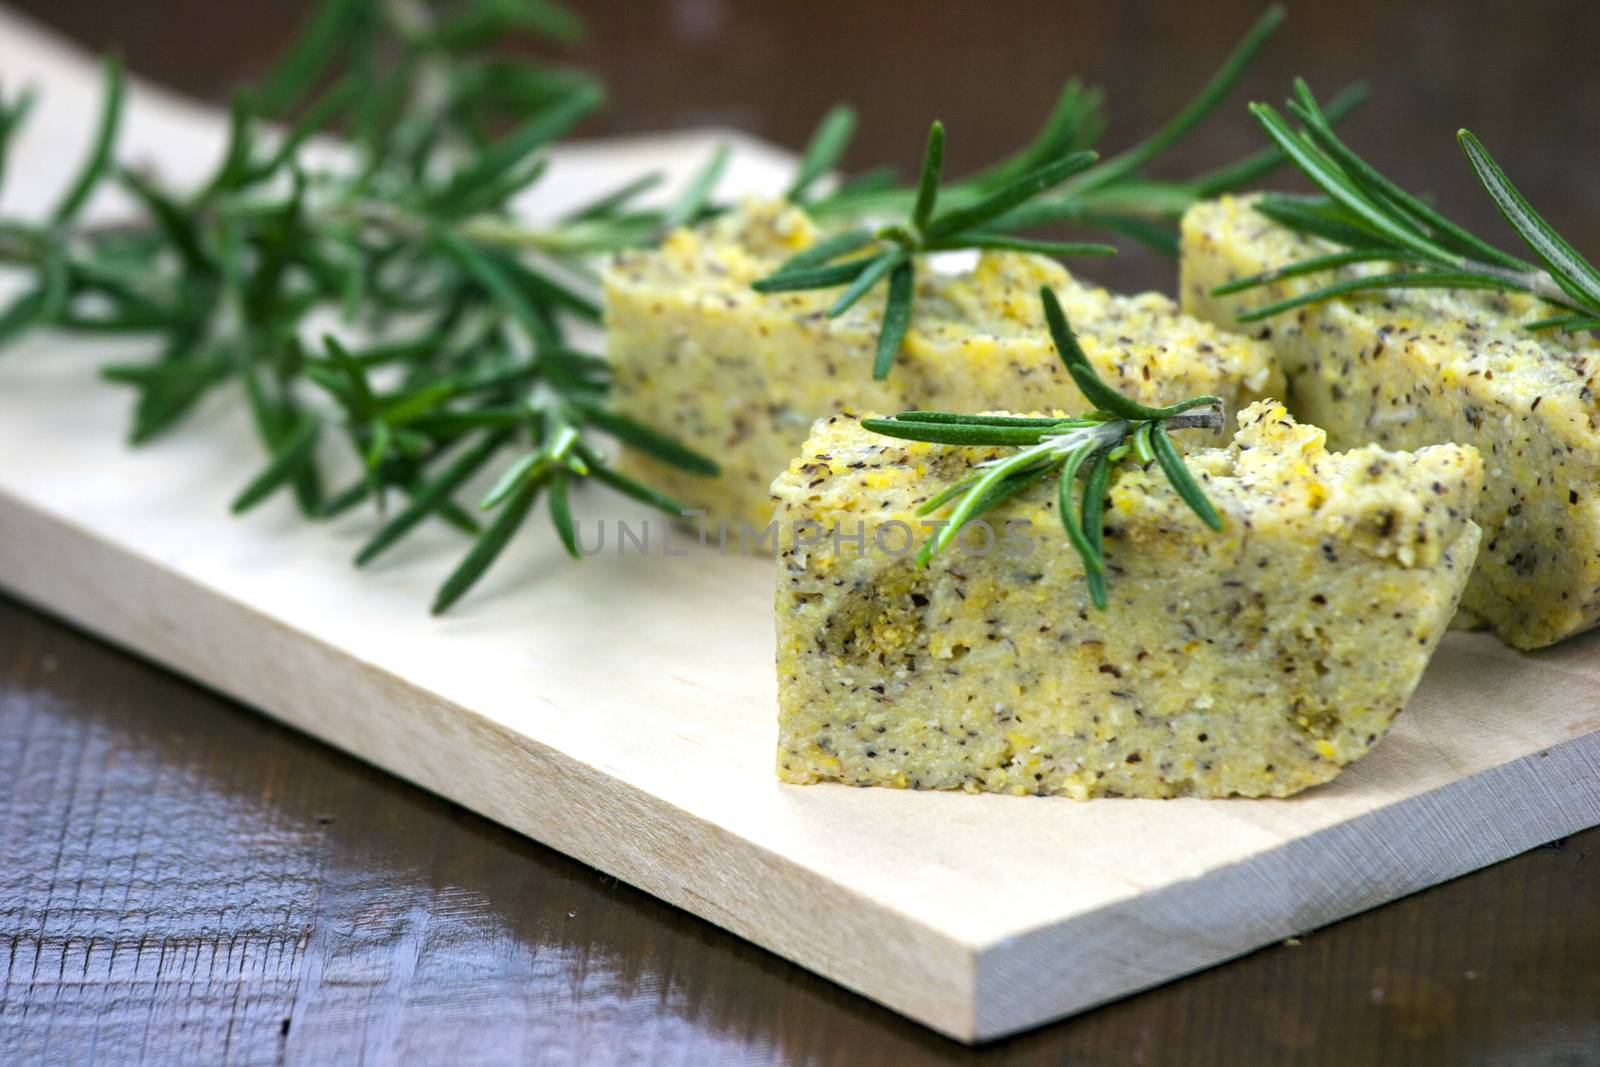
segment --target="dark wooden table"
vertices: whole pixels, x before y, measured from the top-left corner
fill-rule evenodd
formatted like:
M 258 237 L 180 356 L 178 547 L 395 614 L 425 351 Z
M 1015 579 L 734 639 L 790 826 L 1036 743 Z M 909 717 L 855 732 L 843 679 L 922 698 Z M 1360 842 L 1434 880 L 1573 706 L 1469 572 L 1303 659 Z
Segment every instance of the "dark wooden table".
M 1026 1036 L 974 1051 L 957 1046 L 706 924 L 16 604 L 0 601 L 0 1062 L 348 1062 L 922 1063 L 1401 1063 L 1590 1064 L 1600 1062 L 1600 830 L 1591 831 L 1302 938 Z M 1109 88 L 1115 147 L 1177 107 L 1257 10 L 1253 0 L 1161 5 L 1090 2 L 948 3 L 818 0 L 804 4 L 607 0 L 586 4 L 595 32 L 578 57 L 608 78 L 614 104 L 592 133 L 723 122 L 793 145 L 830 101 L 849 98 L 863 111 L 854 163 L 914 161 L 929 117 L 947 120 L 953 167 L 975 164 L 1020 142 L 1069 72 Z M 1349 128 L 1359 146 L 1487 232 L 1500 233 L 1492 209 L 1473 189 L 1450 135 L 1472 125 L 1541 207 L 1587 249 L 1600 246 L 1600 77 L 1592 64 L 1600 3 L 1349 0 L 1300 5 L 1250 82 L 1254 95 L 1277 99 L 1297 71 L 1324 91 L 1362 75 L 1377 97 Z M 212 99 L 265 64 L 304 6 L 300 2 L 28 0 L 23 6 L 96 48 L 116 44 L 139 72 Z M 1196 168 L 1256 144 L 1237 107 L 1194 140 Z M 1117 284 L 1172 288 L 1172 265 L 1135 254 L 1102 273 Z

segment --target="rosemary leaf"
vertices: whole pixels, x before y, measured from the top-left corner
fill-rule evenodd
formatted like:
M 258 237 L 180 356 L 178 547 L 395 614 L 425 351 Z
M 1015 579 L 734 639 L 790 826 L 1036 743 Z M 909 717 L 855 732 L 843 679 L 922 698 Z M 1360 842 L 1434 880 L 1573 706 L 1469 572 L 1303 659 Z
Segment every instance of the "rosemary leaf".
M 856 124 L 856 116 L 853 109 L 845 105 L 837 105 L 825 115 L 803 153 L 795 177 L 784 194 L 786 199 L 795 203 L 803 203 L 817 181 L 836 168 L 853 135 Z
M 364 367 L 354 360 L 338 339 L 330 335 L 324 335 L 324 343 L 330 360 L 343 376 L 348 390 L 349 406 L 353 415 L 358 419 L 364 421 L 372 417 L 376 408 L 375 398 L 367 381 Z
M 1395 288 L 1456 289 L 1505 289 L 1505 282 L 1462 271 L 1439 271 L 1419 270 L 1361 276 L 1330 284 L 1314 290 L 1240 313 L 1236 318 L 1241 322 L 1259 321 L 1292 309 L 1359 292 Z
M 265 177 L 292 163 L 299 151 L 311 137 L 322 131 L 336 118 L 351 106 L 360 95 L 361 85 L 355 78 L 349 77 L 334 85 L 298 119 L 267 161 L 260 166 L 259 173 Z
M 1155 424 L 1148 422 L 1140 425 L 1132 438 L 1133 453 L 1140 464 L 1147 466 L 1156 460 L 1156 456 L 1152 436 Z
M 1531 331 L 1539 331 L 1551 329 L 1558 329 L 1568 332 L 1576 332 L 1600 328 L 1600 317 L 1581 315 L 1558 315 L 1537 320 L 1524 324 L 1524 329 Z
M 1372 247 L 1376 235 L 1359 225 L 1359 221 L 1327 199 L 1276 194 L 1267 194 L 1255 203 L 1256 212 L 1291 229 L 1351 248 Z
M 492 510 L 517 491 L 520 486 L 536 480 L 532 476 L 541 465 L 547 463 L 547 457 L 541 452 L 535 451 L 520 457 L 513 465 L 503 472 L 483 498 L 479 505 L 481 510 Z
M 1060 418 L 1040 416 L 990 415 L 911 410 L 898 413 L 893 417 L 895 422 L 906 423 L 954 424 L 974 426 L 1029 427 L 1058 427 L 1064 420 Z M 877 422 L 889 421 L 875 419 L 866 421 Z
M 1030 463 L 1030 457 L 1025 453 L 1019 453 L 1010 458 L 987 467 L 961 498 L 949 518 L 924 545 L 916 558 L 918 566 L 927 566 L 932 557 L 957 537 L 965 524 L 980 515 L 991 505 L 998 486 L 1012 476 L 1020 474 Z
M 1357 248 L 1309 258 L 1281 267 L 1243 277 L 1213 288 L 1210 295 L 1217 296 L 1228 295 L 1289 278 L 1318 273 L 1346 265 L 1377 261 L 1391 261 L 1401 254 L 1394 248 Z
M 1073 192 L 1080 193 L 1105 186 L 1137 171 L 1190 132 L 1216 108 L 1237 83 L 1254 57 L 1285 16 L 1282 5 L 1273 4 L 1259 18 L 1194 100 L 1153 134 L 1135 146 L 1107 160 L 1074 185 Z
M 573 559 L 581 559 L 582 555 L 577 539 L 576 529 L 570 506 L 569 491 L 569 484 L 571 476 L 568 472 L 562 471 L 555 474 L 550 481 L 548 493 L 548 505 L 552 523 L 564 548 Z
M 113 55 L 104 62 L 104 89 L 99 124 L 88 153 L 75 178 L 52 213 L 52 219 L 59 226 L 75 219 L 111 165 L 113 149 L 121 121 L 125 92 L 125 78 L 122 61 Z
M 645 192 L 661 184 L 665 177 L 660 171 L 651 171 L 631 180 L 614 190 L 601 196 L 594 200 L 575 209 L 565 217 L 565 221 L 578 222 L 600 219 L 611 215 Z
M 729 145 L 723 144 L 716 147 L 703 165 L 693 176 L 680 195 L 663 217 L 660 228 L 664 234 L 697 221 L 706 209 L 715 188 L 727 166 L 731 151 Z
M 720 472 L 715 461 L 685 446 L 673 439 L 622 414 L 582 402 L 574 402 L 571 406 L 590 424 L 659 461 L 688 472 L 705 476 L 715 476 Z
M 881 255 L 871 255 L 843 262 L 818 266 L 803 266 L 780 273 L 776 273 L 753 283 L 752 288 L 761 293 L 770 293 L 823 288 L 854 281 L 865 269 L 880 261 Z
M 1222 530 L 1222 522 L 1213 505 L 1209 502 L 1173 445 L 1162 422 L 1147 423 L 1149 442 L 1154 455 L 1176 492 L 1204 523 L 1212 529 L 1218 531 Z
M 1055 293 L 1047 285 L 1040 289 L 1048 329 L 1059 354 L 1075 383 L 1092 406 L 1122 418 L 1137 420 L 1160 417 L 1161 412 L 1146 407 L 1123 396 L 1100 380 L 1078 342 Z
M 887 378 L 909 327 L 913 308 L 914 276 L 910 260 L 898 263 L 891 277 L 878 339 L 873 374 L 874 380 L 883 380 Z
M 1173 260 L 1179 256 L 1179 240 L 1175 229 L 1135 216 L 1099 213 L 1090 211 L 1079 216 L 1078 221 L 1134 240 Z
M 9 105 L 0 96 L 0 186 L 3 186 L 9 155 L 11 139 L 30 113 L 37 99 L 36 93 L 25 87 Z
M 254 98 L 250 90 L 239 90 L 233 95 L 230 105 L 229 129 L 223 154 L 211 180 L 202 191 L 200 199 L 206 201 L 213 199 L 220 193 L 235 188 L 244 182 L 253 173 L 250 163 L 252 128 L 255 112 Z
M 123 171 L 120 175 L 122 183 L 145 207 L 180 257 L 186 269 L 191 273 L 200 274 L 213 272 L 214 266 L 202 246 L 200 232 L 192 215 L 147 179 L 135 171 Z
M 490 256 L 466 239 L 453 232 L 441 230 L 436 238 L 442 248 L 456 260 L 464 270 L 497 300 L 514 319 L 521 323 L 528 335 L 536 339 L 544 335 L 547 329 L 544 317 L 505 270 L 504 261 Z
M 285 437 L 267 465 L 235 498 L 229 507 L 234 514 L 241 514 L 261 502 L 300 473 L 317 443 L 321 427 L 320 420 L 307 416 Z
M 776 279 L 810 270 L 839 256 L 862 249 L 874 239 L 870 230 L 856 229 L 828 237 L 797 253 L 781 264 L 769 279 L 754 284 L 758 292 L 781 291 L 770 287 L 769 283 Z
M 1049 160 L 1071 152 L 1091 148 L 1106 125 L 1101 110 L 1103 95 L 1099 90 L 1085 87 L 1078 79 L 1069 79 L 1064 85 L 1043 126 L 1027 146 L 1011 157 L 972 176 L 971 183 L 982 188 L 994 188 L 1035 170 Z
M 951 240 L 949 249 L 1004 250 L 1062 256 L 1108 256 L 1116 254 L 1116 248 L 1102 243 L 1090 242 L 1070 242 L 1016 237 L 1008 235 L 979 232 L 961 235 Z M 928 246 L 929 251 L 946 250 L 946 245 L 940 242 L 931 242 Z
M 1105 497 L 1108 491 L 1111 468 L 1111 448 L 1101 448 L 1091 460 L 1082 495 L 1081 522 L 1084 538 L 1090 550 L 1085 559 L 1098 561 L 1096 566 L 1086 567 L 1085 576 L 1092 603 L 1095 607 L 1103 610 L 1108 606 L 1103 545 L 1103 514 Z
M 1477 176 L 1503 216 L 1520 237 L 1548 268 L 1555 279 L 1570 295 L 1592 307 L 1600 307 L 1600 273 L 1537 213 L 1511 182 L 1478 140 L 1469 131 L 1459 130 L 1458 140 Z
M 1054 427 L 1058 423 L 1048 422 L 1031 425 L 1013 426 L 1002 424 L 972 424 L 943 419 L 936 421 L 915 421 L 900 414 L 890 418 L 873 418 L 861 420 L 863 427 L 874 433 L 902 439 L 944 444 L 974 446 L 997 445 L 1034 445 L 1040 442 L 1043 430 Z
M 535 503 L 541 488 L 538 482 L 525 482 L 511 495 L 466 556 L 447 578 L 437 593 L 431 610 L 434 615 L 442 614 L 470 590 L 505 549 Z
M 590 454 L 590 472 L 595 479 L 629 497 L 675 517 L 681 516 L 685 510 L 683 506 L 670 496 L 632 479 L 599 460 L 597 456 Z
M 45 289 L 33 289 L 18 296 L 0 315 L 0 345 L 4 345 L 32 327 L 44 318 L 51 302 L 50 294 Z
M 368 8 L 361 0 L 330 0 L 313 10 L 287 52 L 278 62 L 260 92 L 260 100 L 267 113 L 277 115 L 285 113 L 326 74 L 340 51 L 366 16 Z
M 446 209 L 454 202 L 495 180 L 533 153 L 563 135 L 601 102 L 602 95 L 596 87 L 584 86 L 501 140 L 456 173 L 444 187 L 426 199 L 425 207 L 434 211 Z
M 928 233 L 938 198 L 939 184 L 943 166 L 945 136 L 943 124 L 935 121 L 930 127 L 919 177 L 916 196 L 911 215 L 911 225 L 918 234 Z
M 1073 497 L 1073 488 L 1082 465 L 1089 455 L 1088 450 L 1080 449 L 1073 452 L 1064 462 L 1058 477 L 1058 511 L 1065 532 L 1070 543 L 1078 553 L 1084 565 L 1086 574 L 1104 572 L 1104 560 L 1084 531 Z
M 1037 194 L 1053 187 L 1069 176 L 1084 170 L 1093 164 L 1097 157 L 1092 151 L 1082 151 L 1066 155 L 1000 188 L 968 206 L 943 213 L 933 219 L 925 228 L 929 239 L 937 240 L 990 223 Z
M 897 248 L 876 255 L 827 310 L 827 317 L 835 318 L 843 314 L 861 298 L 878 281 L 902 265 L 909 266 L 905 253 Z

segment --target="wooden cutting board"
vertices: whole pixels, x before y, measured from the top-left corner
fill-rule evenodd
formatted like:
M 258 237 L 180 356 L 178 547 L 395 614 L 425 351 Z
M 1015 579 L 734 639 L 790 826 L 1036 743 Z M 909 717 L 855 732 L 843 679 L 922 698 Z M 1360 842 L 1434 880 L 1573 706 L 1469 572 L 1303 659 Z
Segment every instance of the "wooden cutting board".
M 1093 801 L 783 786 L 774 780 L 775 714 L 770 564 L 688 545 L 685 556 L 602 556 L 572 565 L 538 525 L 449 618 L 427 615 L 430 593 L 464 547 L 450 530 L 429 529 L 367 573 L 348 564 L 374 518 L 308 526 L 282 501 L 237 521 L 226 506 L 260 461 L 237 405 L 212 404 L 172 437 L 135 452 L 122 445 L 128 397 L 94 379 L 99 363 L 138 351 L 45 337 L 0 357 L 0 585 L 11 593 L 667 900 L 956 1038 L 973 1041 L 1013 1032 L 1179 976 L 1600 822 L 1600 637 L 1581 638 L 1536 655 L 1517 654 L 1484 635 L 1451 634 L 1391 737 L 1333 785 L 1283 801 Z M 37 84 L 45 98 L 14 153 L 5 209 L 33 211 L 50 202 L 75 164 L 94 119 L 97 77 L 88 61 L 28 24 L 0 12 L 0 77 Z M 725 190 L 779 188 L 789 159 L 745 137 L 709 132 L 565 147 L 530 210 L 550 212 L 649 167 L 685 175 L 719 139 L 738 148 Z M 207 171 L 222 139 L 219 117 L 141 85 L 132 98 L 123 152 L 183 182 Z M 604 494 L 584 494 L 577 507 L 589 518 L 633 515 Z

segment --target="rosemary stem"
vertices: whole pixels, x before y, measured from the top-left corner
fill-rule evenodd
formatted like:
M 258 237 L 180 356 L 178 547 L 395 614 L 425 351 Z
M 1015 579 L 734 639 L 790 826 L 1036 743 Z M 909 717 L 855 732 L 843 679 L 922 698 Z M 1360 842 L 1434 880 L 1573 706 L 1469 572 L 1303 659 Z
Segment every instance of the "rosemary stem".
M 1206 429 L 1214 431 L 1223 429 L 1225 424 L 1223 412 L 1221 406 L 1213 406 L 1169 416 L 1164 421 L 1169 430 L 1188 429 Z
M 466 220 L 458 228 L 461 235 L 476 242 L 514 249 L 523 249 L 556 253 L 568 253 L 582 248 L 581 236 L 575 239 L 578 229 L 561 228 L 544 230 L 527 227 L 505 219 L 484 216 Z
M 1505 288 L 1527 293 L 1547 303 L 1576 312 L 1593 313 L 1596 309 L 1575 302 L 1570 294 L 1565 291 L 1547 270 L 1521 271 L 1462 257 L 1459 260 L 1459 270 L 1502 283 Z
M 1487 274 L 1520 279 L 1523 288 L 1529 293 L 1548 303 L 1571 310 L 1592 313 L 1597 309 L 1575 303 L 1570 295 L 1562 289 L 1549 272 L 1543 270 L 1522 274 L 1487 265 L 1475 265 L 1471 269 L 1480 270 Z
M 38 250 L 20 234 L 0 233 L 0 262 L 22 265 L 34 265 L 40 262 L 41 256 Z
M 554 255 L 577 255 L 600 248 L 604 243 L 604 235 L 598 227 L 586 227 L 582 224 L 544 228 L 531 227 L 508 218 L 480 215 L 449 224 L 445 228 L 472 242 L 512 250 L 538 251 Z M 406 237 L 422 237 L 431 227 L 441 225 L 408 213 L 393 203 L 363 198 L 349 200 L 325 210 L 322 216 L 330 221 L 342 221 L 375 226 Z

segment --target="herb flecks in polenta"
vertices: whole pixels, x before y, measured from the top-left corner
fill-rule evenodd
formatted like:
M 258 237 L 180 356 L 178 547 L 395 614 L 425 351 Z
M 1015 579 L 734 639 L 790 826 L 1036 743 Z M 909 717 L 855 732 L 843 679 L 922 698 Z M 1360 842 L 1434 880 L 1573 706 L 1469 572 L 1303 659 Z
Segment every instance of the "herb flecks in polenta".
M 778 776 L 786 781 L 1088 796 L 1283 796 L 1330 779 L 1377 744 L 1410 695 L 1453 613 L 1480 537 L 1469 516 L 1481 482 L 1481 460 L 1470 447 L 1439 446 L 1408 454 L 1371 447 L 1330 454 L 1319 429 L 1294 423 L 1281 405 L 1264 401 L 1241 412 L 1231 445 L 1189 453 L 1182 461 L 1224 521 L 1221 533 L 1202 525 L 1164 473 L 1125 469 L 1107 491 L 1104 551 L 1110 605 L 1094 611 L 1082 557 L 1060 534 L 1057 489 L 1041 480 L 999 504 L 985 517 L 998 539 L 954 543 L 922 566 L 900 549 L 934 486 L 957 482 L 1002 453 L 999 449 L 895 440 L 867 432 L 851 414 L 823 420 L 776 486 L 781 529 L 826 531 L 789 540 L 777 565 Z

